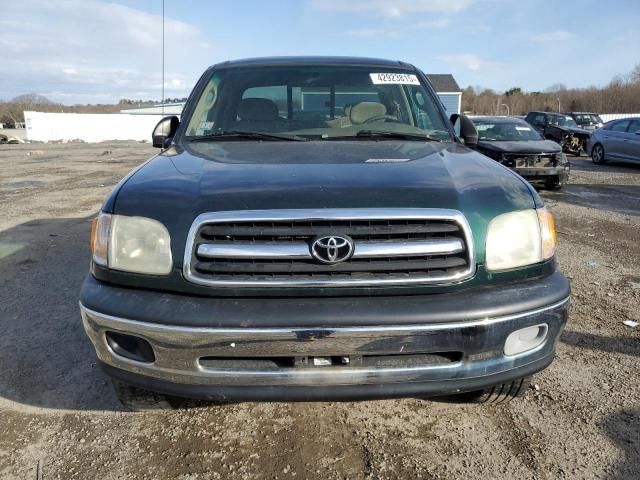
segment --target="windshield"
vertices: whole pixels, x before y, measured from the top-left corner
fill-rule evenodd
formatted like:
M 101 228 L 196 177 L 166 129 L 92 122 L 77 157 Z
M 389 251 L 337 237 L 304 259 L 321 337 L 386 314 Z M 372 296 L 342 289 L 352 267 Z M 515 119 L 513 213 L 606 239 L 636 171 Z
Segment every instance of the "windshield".
M 572 117 L 561 115 L 549 115 L 549 124 L 558 126 L 573 127 L 579 127 L 575 121 Z
M 478 131 L 478 139 L 481 141 L 518 141 L 541 140 L 541 136 L 525 122 L 515 120 L 511 122 L 507 121 L 494 122 L 480 121 L 475 121 L 476 130 Z
M 577 123 L 582 124 L 589 125 L 602 123 L 601 119 L 598 115 L 594 114 L 576 114 L 576 119 Z
M 386 138 L 395 138 L 403 134 L 420 138 L 448 141 L 452 139 L 432 96 L 420 82 L 415 72 L 376 67 L 330 66 L 284 66 L 280 67 L 255 67 L 220 69 L 214 73 L 204 89 L 187 124 L 186 137 L 190 140 L 218 135 L 228 140 L 230 134 L 244 134 L 248 132 L 270 134 L 272 140 L 282 140 L 289 136 L 299 139 L 366 138 L 373 135 L 391 134 Z

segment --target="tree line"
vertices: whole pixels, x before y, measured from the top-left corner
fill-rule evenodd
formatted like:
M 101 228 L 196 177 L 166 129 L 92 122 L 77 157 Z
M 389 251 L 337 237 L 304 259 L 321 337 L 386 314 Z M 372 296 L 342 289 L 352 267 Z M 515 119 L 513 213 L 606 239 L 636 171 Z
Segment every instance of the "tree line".
M 504 92 L 497 92 L 491 89 L 485 89 L 468 87 L 462 91 L 462 111 L 480 115 L 523 115 L 530 111 L 587 111 L 601 114 L 608 113 L 640 113 L 640 63 L 628 75 L 614 77 L 605 87 L 569 88 L 562 84 L 556 84 L 550 87 L 543 92 L 527 92 L 517 87 L 512 88 Z

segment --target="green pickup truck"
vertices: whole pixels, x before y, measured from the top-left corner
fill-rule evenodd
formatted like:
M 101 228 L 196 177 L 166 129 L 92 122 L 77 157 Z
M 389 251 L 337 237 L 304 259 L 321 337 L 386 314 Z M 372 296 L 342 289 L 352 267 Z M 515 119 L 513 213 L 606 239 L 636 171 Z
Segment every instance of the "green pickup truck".
M 174 406 L 186 397 L 223 401 L 304 401 L 432 396 L 467 392 L 466 398 L 484 401 L 506 400 L 526 392 L 530 376 L 553 362 L 556 343 L 567 319 L 570 286 L 556 264 L 554 222 L 535 190 L 515 172 L 469 148 L 477 143 L 477 132 L 468 117 L 453 115 L 450 120 L 424 73 L 408 63 L 367 58 L 291 57 L 232 61 L 214 65 L 201 76 L 180 117 L 163 118 L 152 135 L 161 152 L 125 177 L 107 198 L 92 227 L 92 265 L 81 289 L 80 306 L 84 326 L 105 372 L 112 377 L 122 400 L 132 407 Z

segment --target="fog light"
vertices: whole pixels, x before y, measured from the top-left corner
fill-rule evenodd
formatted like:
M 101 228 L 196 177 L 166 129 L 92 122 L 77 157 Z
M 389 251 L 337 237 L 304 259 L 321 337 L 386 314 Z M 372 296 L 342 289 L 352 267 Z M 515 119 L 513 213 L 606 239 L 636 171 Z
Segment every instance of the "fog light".
M 108 331 L 105 334 L 107 343 L 114 353 L 122 357 L 139 362 L 152 363 L 155 361 L 155 355 L 152 347 L 149 342 L 139 337 L 131 335 Z
M 532 350 L 541 345 L 544 341 L 546 337 L 548 329 L 547 323 L 534 326 L 528 327 L 513 332 L 506 338 L 504 349 L 504 354 L 507 356 L 512 356 Z

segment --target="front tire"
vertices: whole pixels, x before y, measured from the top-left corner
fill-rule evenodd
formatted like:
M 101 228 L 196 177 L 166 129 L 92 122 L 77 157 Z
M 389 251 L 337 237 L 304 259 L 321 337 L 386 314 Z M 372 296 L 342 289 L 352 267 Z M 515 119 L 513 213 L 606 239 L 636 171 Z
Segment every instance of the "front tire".
M 531 384 L 531 377 L 525 377 L 514 381 L 489 387 L 481 391 L 470 394 L 469 400 L 474 403 L 489 404 L 507 402 L 523 397 Z
M 550 178 L 545 181 L 545 188 L 549 190 L 559 190 L 564 186 L 564 182 L 558 177 L 553 177 L 555 178 Z
M 596 164 L 601 165 L 606 163 L 606 158 L 604 148 L 599 142 L 593 146 L 591 153 L 591 158 L 593 163 Z

